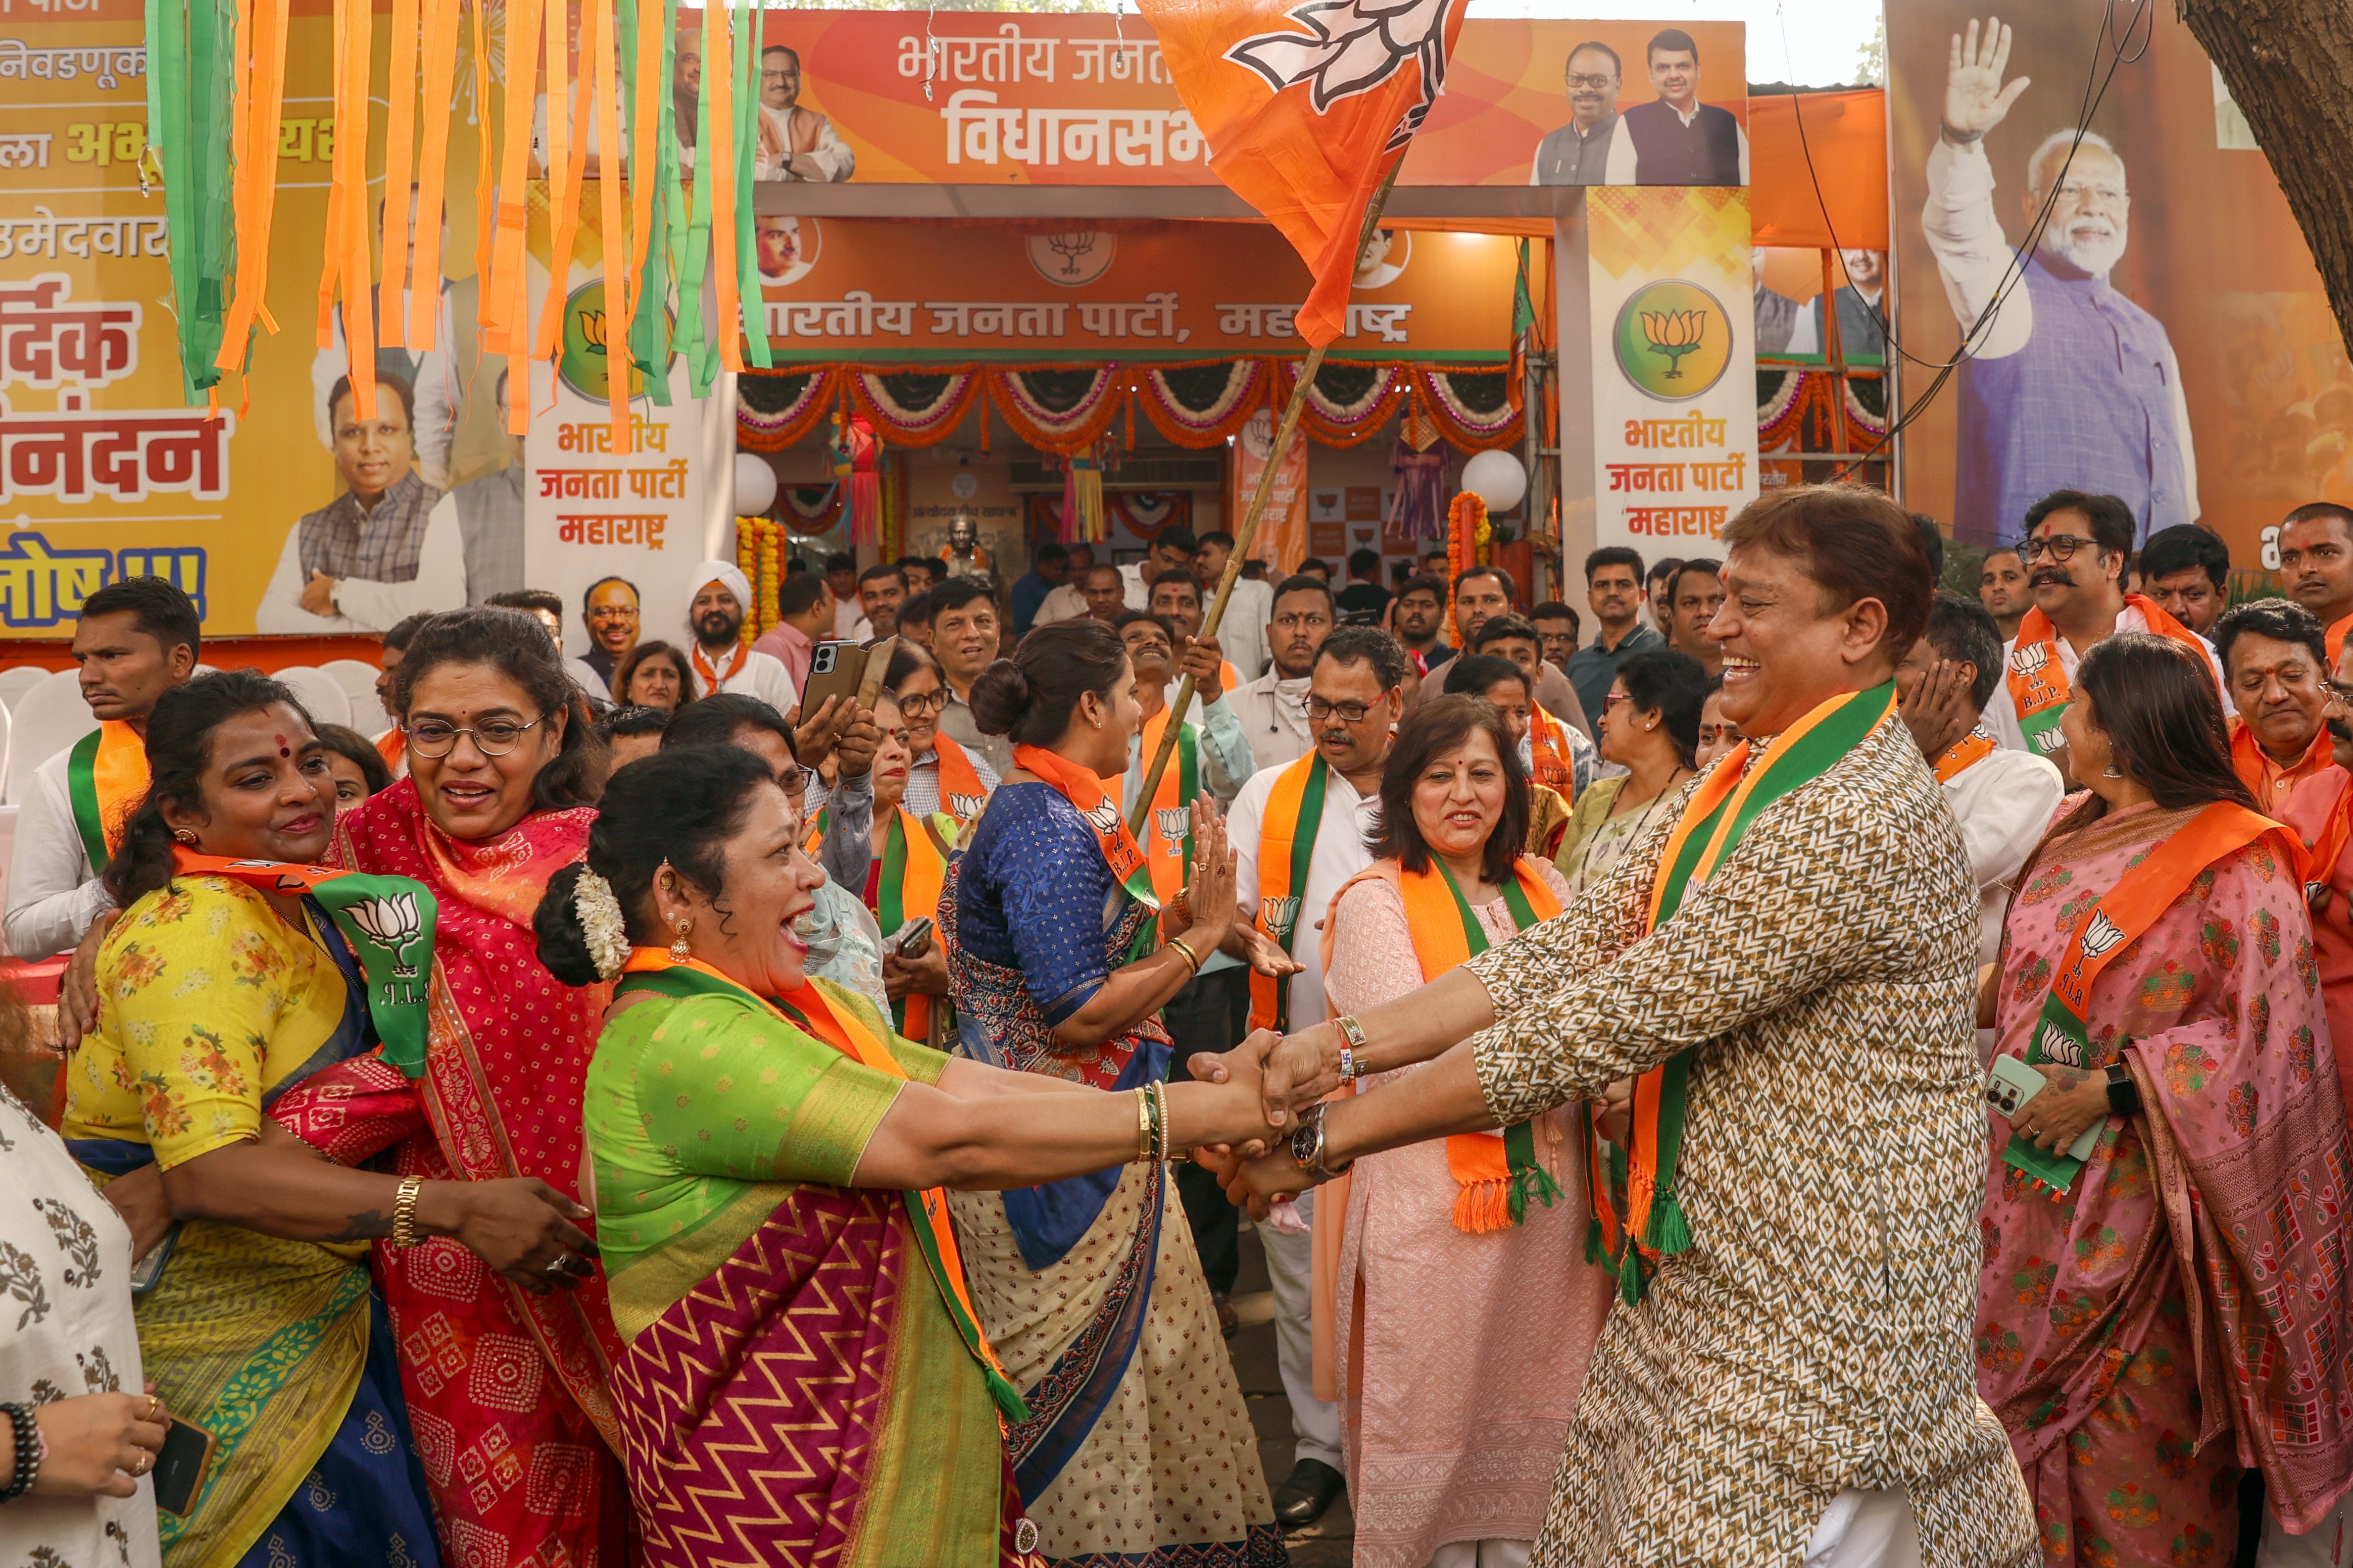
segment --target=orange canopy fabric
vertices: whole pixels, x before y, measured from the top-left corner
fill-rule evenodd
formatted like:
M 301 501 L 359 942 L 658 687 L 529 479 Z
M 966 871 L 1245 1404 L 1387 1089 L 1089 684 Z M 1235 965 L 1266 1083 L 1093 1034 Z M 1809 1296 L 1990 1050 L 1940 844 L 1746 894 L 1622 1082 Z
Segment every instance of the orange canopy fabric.
M 1185 105 L 1212 149 L 1211 166 L 1222 181 L 1281 230 L 1308 265 L 1316 281 L 1296 318 L 1296 331 L 1312 345 L 1326 345 L 1343 333 L 1363 214 L 1371 196 L 1404 152 L 1439 91 L 1469 0 L 1140 0 Z
M 1890 244 L 1885 93 L 1881 88 L 1830 92 L 1751 96 L 1747 129 L 1751 153 L 1751 209 L 1753 243 L 1760 247 L 1827 247 L 1886 250 Z

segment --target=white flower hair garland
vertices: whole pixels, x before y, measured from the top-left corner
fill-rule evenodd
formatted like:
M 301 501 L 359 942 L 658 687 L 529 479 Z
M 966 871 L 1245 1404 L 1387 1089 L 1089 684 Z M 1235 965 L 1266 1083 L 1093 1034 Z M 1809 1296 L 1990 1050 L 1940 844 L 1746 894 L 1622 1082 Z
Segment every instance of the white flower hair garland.
M 610 982 L 620 974 L 630 952 L 622 910 L 607 879 L 585 866 L 575 890 L 574 906 L 584 929 L 587 949 L 600 978 Z

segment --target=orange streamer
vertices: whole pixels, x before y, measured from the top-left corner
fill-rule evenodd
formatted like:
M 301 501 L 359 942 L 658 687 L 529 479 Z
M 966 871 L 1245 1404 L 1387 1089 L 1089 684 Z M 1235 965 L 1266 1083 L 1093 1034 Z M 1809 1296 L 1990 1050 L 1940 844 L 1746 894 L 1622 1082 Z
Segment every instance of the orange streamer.
M 416 276 L 427 285 L 417 289 L 410 325 L 413 346 L 421 351 L 432 351 L 438 341 L 439 296 L 443 272 L 442 247 L 446 191 L 449 115 L 428 109 L 425 116 L 417 177 Z M 427 106 L 452 105 L 457 50 L 459 0 L 424 0 L 424 101 Z
M 489 283 L 482 295 L 481 340 L 485 351 L 509 354 L 511 374 L 528 343 L 523 300 L 529 205 L 529 158 L 533 100 L 538 88 L 543 0 L 514 0 L 504 10 L 506 74 L 494 237 Z M 510 410 L 527 409 L 528 398 L 510 395 Z
M 364 135 L 338 134 L 332 166 L 329 228 L 321 289 L 320 347 L 331 347 L 332 299 L 337 286 L 342 289 L 343 329 L 355 416 L 365 421 L 376 417 L 375 367 L 375 338 L 366 217 L 366 142 Z M 334 39 L 338 74 L 335 97 L 338 127 L 346 131 L 367 123 L 369 72 L 373 37 L 372 14 L 364 0 L 335 0 Z
M 491 132 L 489 55 L 484 12 L 491 0 L 473 0 L 471 14 L 473 92 L 478 127 L 477 161 L 475 268 L 479 297 L 491 279 L 491 258 L 496 230 L 494 204 L 497 189 L 493 175 L 492 141 Z M 485 299 L 478 302 L 478 324 L 487 328 L 489 301 Z
M 652 205 L 655 193 L 660 93 L 670 89 L 661 65 L 667 37 L 661 25 L 661 6 L 640 4 L 636 65 L 636 94 L 630 123 L 631 138 L 629 165 L 632 225 L 629 265 L 624 276 L 625 293 L 619 311 L 625 325 L 637 318 L 638 281 L 643 272 L 650 245 Z
M 232 55 L 232 99 L 229 121 L 232 162 L 231 207 L 240 233 L 248 209 L 252 186 L 251 129 L 253 78 L 252 55 L 241 48 Z M 241 247 L 237 272 L 231 279 L 230 308 L 226 314 L 224 334 L 214 363 L 217 369 L 234 368 L 242 359 L 243 334 L 234 329 L 248 257 Z M 239 0 L 236 37 L 257 43 L 251 0 Z
M 632 315 L 621 306 L 627 296 L 622 265 L 623 239 L 617 55 L 618 43 L 614 0 L 591 0 L 597 40 L 593 58 L 596 112 L 596 122 L 600 157 L 598 174 L 601 239 L 600 250 L 607 321 L 608 403 L 612 419 L 612 447 L 617 454 L 631 452 L 629 411 L 630 363 L 625 342 Z
M 587 72 L 581 73 L 579 101 L 575 100 L 568 60 L 569 0 L 554 0 L 546 9 L 548 138 L 547 146 L 551 239 L 547 289 L 533 352 L 535 358 L 550 358 L 556 349 L 570 279 L 571 263 L 576 243 L 587 133 L 595 110 Z M 591 10 L 582 16 L 581 47 L 584 62 L 598 46 L 589 31 L 595 16 Z M 573 135 L 575 117 L 581 134 Z
M 419 19 L 417 0 L 392 0 L 385 172 L 381 209 L 382 299 L 388 303 L 378 314 L 380 339 L 385 345 L 401 346 L 407 342 L 405 295 L 412 285 L 408 274 L 411 222 L 409 192 L 414 171 Z
M 698 151 L 698 174 L 712 181 L 712 254 L 716 287 L 715 319 L 712 324 L 724 368 L 740 374 L 744 369 L 740 289 L 733 94 L 735 89 L 733 17 L 723 2 L 706 7 L 704 82 L 711 104 L 711 147 Z

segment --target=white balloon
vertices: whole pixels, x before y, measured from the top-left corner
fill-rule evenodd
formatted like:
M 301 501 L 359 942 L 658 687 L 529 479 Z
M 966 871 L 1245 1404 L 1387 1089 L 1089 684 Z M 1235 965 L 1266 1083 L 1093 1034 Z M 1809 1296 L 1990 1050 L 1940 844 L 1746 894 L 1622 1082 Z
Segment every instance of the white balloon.
M 740 451 L 735 455 L 733 473 L 733 514 L 739 516 L 757 516 L 766 512 L 776 500 L 777 484 L 774 469 L 757 454 Z
M 1475 454 L 1466 462 L 1461 478 L 1462 488 L 1479 495 L 1491 512 L 1504 512 L 1518 503 L 1527 490 L 1527 477 L 1522 463 L 1506 450 L 1487 450 Z

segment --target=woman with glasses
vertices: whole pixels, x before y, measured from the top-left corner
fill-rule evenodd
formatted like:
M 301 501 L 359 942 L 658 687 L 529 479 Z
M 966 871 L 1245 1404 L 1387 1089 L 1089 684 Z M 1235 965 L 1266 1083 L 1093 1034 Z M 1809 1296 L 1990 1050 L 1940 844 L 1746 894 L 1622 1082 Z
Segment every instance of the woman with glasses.
M 665 641 L 654 640 L 638 643 L 616 665 L 611 688 L 613 701 L 618 707 L 645 707 L 671 712 L 698 699 L 699 691 L 686 654 Z
M 395 1343 L 421 1325 L 392 1319 L 371 1288 L 370 1241 L 385 1239 L 387 1279 L 429 1254 L 438 1285 L 470 1278 L 544 1291 L 586 1280 L 594 1245 L 572 1222 L 588 1212 L 520 1171 L 459 1181 L 446 1168 L 381 1172 L 330 1164 L 279 1124 L 291 1101 L 358 1061 L 384 1069 L 405 1101 L 435 1032 L 427 977 L 450 934 L 418 880 L 316 871 L 339 821 L 328 757 L 301 704 L 278 682 L 248 672 L 208 675 L 164 695 L 146 729 L 150 786 L 106 875 L 121 913 L 99 952 L 99 1017 L 69 1072 L 65 1133 L 73 1154 L 101 1178 L 133 1226 L 137 1326 L 146 1373 L 171 1410 L 213 1436 L 210 1468 L 193 1510 L 162 1521 L 166 1560 L 192 1566 L 245 1562 L 406 1565 L 469 1560 L 462 1531 L 437 1552 L 427 1477 L 448 1456 L 426 1419 L 419 1446 L 409 1439 L 415 1383 L 406 1397 Z M 112 1385 L 103 1356 L 83 1369 L 93 1388 Z
M 437 909 L 429 1030 L 421 1076 L 412 1083 L 375 1057 L 348 1064 L 290 1096 L 278 1116 L 340 1160 L 358 1161 L 388 1148 L 396 1174 L 480 1183 L 528 1175 L 577 1197 L 584 1079 L 607 994 L 563 985 L 539 962 L 531 921 L 550 877 L 584 852 L 607 759 L 554 647 L 536 621 L 511 611 L 481 607 L 440 615 L 417 634 L 395 674 L 395 709 L 405 715 L 410 775 L 337 821 L 335 861 L 354 870 L 409 878 L 429 890 Z M 606 1369 L 617 1349 L 601 1273 L 588 1268 L 577 1289 L 537 1294 L 493 1273 L 447 1241 L 430 1240 L 377 1257 L 443 1537 L 455 1559 L 619 1565 L 622 1495 Z
M 1218 1316 L 1166 1164 L 1147 1162 L 1008 1192 L 949 1194 L 977 1316 L 1029 1414 L 1007 1432 L 1014 1480 L 1049 1561 L 1269 1568 L 1285 1560 L 1250 1422 L 1219 1332 Z M 1235 921 L 1234 865 L 1208 797 L 1196 801 L 1187 911 L 1158 920 L 1149 866 L 1120 815 L 1120 783 L 1142 715 L 1126 647 L 1110 626 L 1091 619 L 1040 626 L 979 675 L 969 696 L 980 731 L 1010 738 L 1015 763 L 950 870 L 938 910 L 955 1001 L 959 1056 L 1099 1089 L 1129 1090 L 1167 1079 L 1171 1045 L 1158 1014 L 1224 939 Z
M 944 811 L 962 826 L 976 818 L 1000 780 L 988 761 L 963 747 L 938 729 L 938 720 L 950 693 L 937 665 L 924 649 L 902 638 L 893 653 L 883 684 L 895 694 L 906 726 L 912 760 L 903 801 L 907 809 L 921 818 Z
M 1577 801 L 1556 859 L 1573 898 L 1605 877 L 1620 854 L 1656 819 L 1673 810 L 1681 788 L 1694 776 L 1694 752 L 1708 677 L 1697 661 L 1675 650 L 1657 650 L 1634 656 L 1620 668 L 1603 703 L 1599 748 L 1603 760 L 1627 771 L 1595 782 Z

